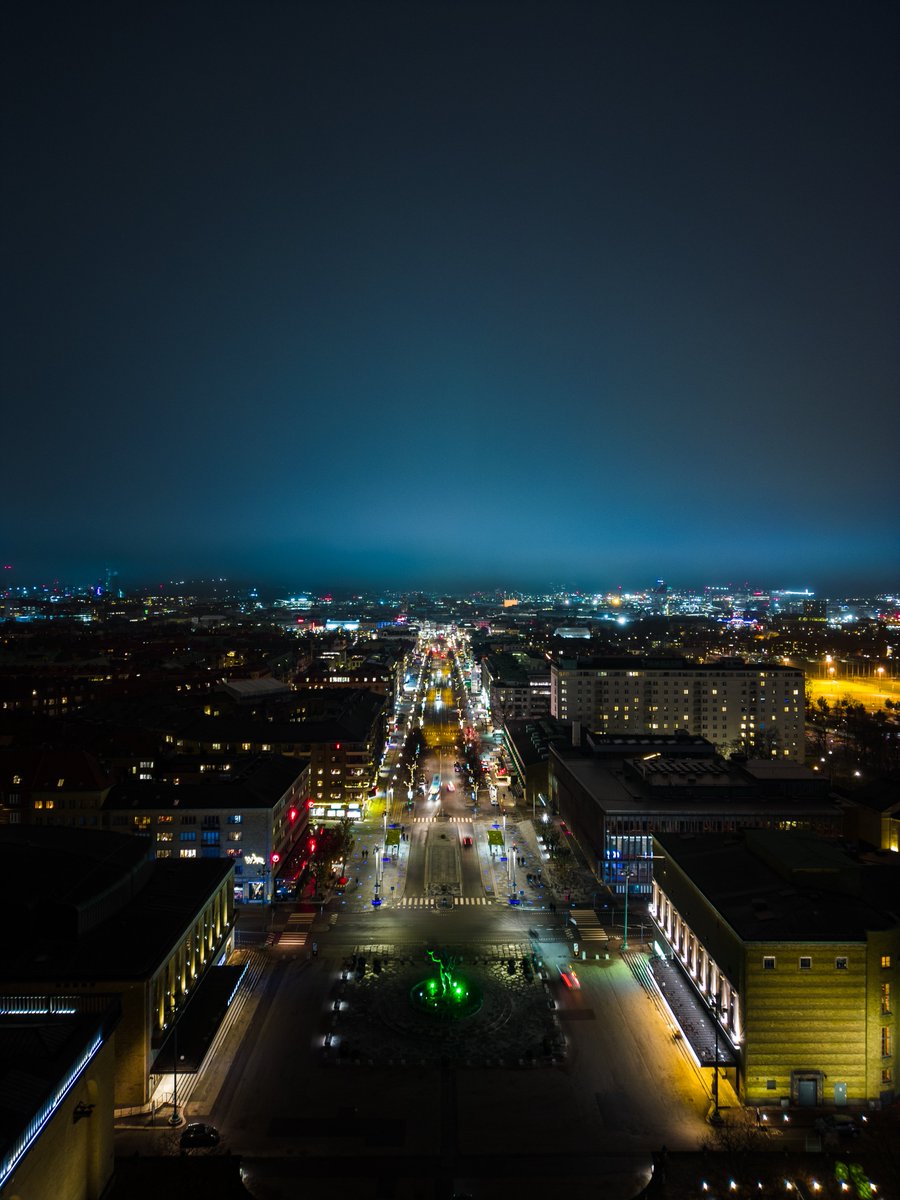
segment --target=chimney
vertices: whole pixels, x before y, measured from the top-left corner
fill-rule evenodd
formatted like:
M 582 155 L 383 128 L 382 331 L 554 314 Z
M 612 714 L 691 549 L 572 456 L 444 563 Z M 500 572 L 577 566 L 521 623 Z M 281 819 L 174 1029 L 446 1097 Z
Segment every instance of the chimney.
M 572 721 L 572 743 L 573 747 L 581 747 L 581 721 Z

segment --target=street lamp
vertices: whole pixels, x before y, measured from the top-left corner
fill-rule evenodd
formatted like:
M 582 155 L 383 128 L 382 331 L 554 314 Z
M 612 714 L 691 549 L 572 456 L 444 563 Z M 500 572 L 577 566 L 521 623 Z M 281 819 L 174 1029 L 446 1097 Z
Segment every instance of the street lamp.
M 176 1013 L 176 1017 L 173 1026 L 173 1110 L 168 1122 L 173 1128 L 179 1126 L 182 1122 L 182 1118 L 178 1112 L 177 1089 L 177 1084 L 178 1064 L 179 1058 L 178 1054 L 177 1031 L 178 1018 Z
M 622 946 L 622 952 L 628 951 L 628 905 L 629 881 L 633 874 L 632 869 L 626 866 L 623 870 L 625 897 L 624 922 L 624 934 Z
M 713 1081 L 713 1103 L 714 1107 L 712 1119 L 714 1123 L 719 1123 L 721 1119 L 719 1111 L 719 1089 L 718 1078 L 719 1042 L 719 1029 L 718 1016 L 720 1005 L 718 997 L 714 996 L 710 1001 L 714 1022 L 714 1058 Z

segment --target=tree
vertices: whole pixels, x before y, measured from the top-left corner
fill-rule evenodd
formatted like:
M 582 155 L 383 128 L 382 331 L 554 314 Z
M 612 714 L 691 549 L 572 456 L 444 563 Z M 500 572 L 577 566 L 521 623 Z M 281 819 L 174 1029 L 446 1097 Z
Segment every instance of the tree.
M 560 834 L 558 829 L 555 825 L 548 823 L 543 830 L 544 843 L 548 853 L 552 857 L 557 851 L 560 844 Z
M 756 1109 L 739 1108 L 728 1111 L 722 1123 L 710 1127 L 710 1131 L 701 1143 L 701 1148 L 713 1156 L 709 1170 L 711 1175 L 721 1163 L 721 1174 L 716 1182 L 723 1191 L 733 1179 L 739 1186 L 749 1186 L 755 1182 L 758 1172 L 758 1154 L 768 1149 L 766 1128 L 759 1124 Z
M 353 822 L 348 818 L 344 818 L 333 828 L 334 840 L 334 859 L 341 858 L 341 872 L 342 876 L 346 874 L 346 861 L 352 852 L 355 842 L 353 835 Z

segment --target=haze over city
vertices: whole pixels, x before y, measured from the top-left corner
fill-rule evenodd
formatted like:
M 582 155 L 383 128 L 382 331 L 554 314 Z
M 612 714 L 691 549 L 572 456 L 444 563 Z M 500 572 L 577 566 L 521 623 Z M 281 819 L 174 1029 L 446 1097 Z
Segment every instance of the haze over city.
M 898 302 L 896 5 L 252 4 L 20 5 L 5 17 L 4 239 L 7 286 L 2 355 L 7 429 L 0 552 L 19 580 L 99 578 L 110 565 L 131 582 L 209 573 L 320 586 L 647 586 L 659 575 L 678 583 L 743 580 L 845 595 L 897 585 Z

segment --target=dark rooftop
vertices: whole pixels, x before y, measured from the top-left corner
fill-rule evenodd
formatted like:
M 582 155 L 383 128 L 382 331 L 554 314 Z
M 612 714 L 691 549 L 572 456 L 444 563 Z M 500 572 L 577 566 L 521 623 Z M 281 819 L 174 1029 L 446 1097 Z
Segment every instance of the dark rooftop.
M 223 756 L 222 765 L 229 771 L 212 773 L 208 779 L 193 779 L 176 784 L 169 781 L 131 781 L 118 785 L 112 789 L 103 806 L 105 811 L 141 810 L 175 808 L 184 809 L 207 809 L 230 808 L 236 810 L 259 808 L 272 808 L 301 777 L 308 764 L 308 758 L 293 758 L 276 755 L 234 760 Z M 195 773 L 198 769 L 196 758 L 191 768 Z
M 746 941 L 864 941 L 867 931 L 893 928 L 900 920 L 900 861 L 866 861 L 834 842 L 798 832 L 747 830 L 740 834 L 691 836 L 657 833 L 655 842 L 662 859 L 654 864 L 654 876 L 665 891 L 672 887 L 679 891 L 682 872 L 721 914 L 734 931 Z
M 0 862 L 8 888 L 7 929 L 15 935 L 7 938 L 0 967 L 0 992 L 4 981 L 19 984 L 47 981 L 98 982 L 147 977 L 181 936 L 209 897 L 234 870 L 229 858 L 149 860 L 149 841 L 136 835 L 52 827 L 4 827 L 0 829 Z

